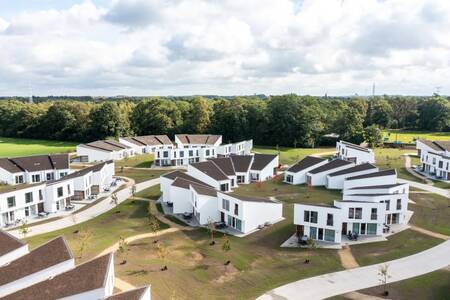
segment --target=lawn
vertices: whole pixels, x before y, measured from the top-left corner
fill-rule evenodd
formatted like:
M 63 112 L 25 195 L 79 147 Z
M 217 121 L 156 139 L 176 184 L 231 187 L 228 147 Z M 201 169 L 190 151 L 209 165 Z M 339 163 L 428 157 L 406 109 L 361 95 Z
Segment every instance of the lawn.
M 119 237 L 126 237 L 149 232 L 147 207 L 148 209 L 148 202 L 139 200 L 127 200 L 119 205 L 115 208 L 95 218 L 85 222 L 63 229 L 44 234 L 31 237 L 26 239 L 32 249 L 49 240 L 61 235 L 65 237 L 78 262 L 85 261 L 95 256 L 103 250 L 119 241 Z M 87 241 L 87 246 L 83 251 L 82 257 L 80 259 L 80 248 L 82 237 L 86 235 L 92 235 Z M 166 224 L 161 223 L 160 228 L 167 228 Z
M 126 158 L 121 160 L 117 160 L 115 163 L 117 167 L 121 167 L 122 166 L 126 167 L 143 168 L 150 168 L 154 160 L 154 154 L 141 154 L 135 156 Z
M 393 283 L 387 285 L 387 289 L 389 293 L 388 299 L 408 300 L 411 299 L 419 300 L 440 299 L 438 300 L 449 299 L 450 283 L 450 269 L 445 270 L 445 269 L 429 273 L 424 275 Z M 365 294 L 376 296 L 380 297 L 383 292 L 383 288 L 381 286 L 359 291 Z
M 335 151 L 335 147 L 329 148 L 295 148 L 279 147 L 279 151 L 274 147 L 264 146 L 255 146 L 252 151 L 256 153 L 273 154 L 277 154 L 279 152 L 280 158 L 280 164 L 286 164 L 290 165 L 302 159 L 306 156 L 313 154 L 333 152 Z
M 450 199 L 444 197 L 436 194 L 428 193 L 423 194 L 411 193 L 409 198 L 417 204 L 408 204 L 409 210 L 413 210 L 414 212 L 410 222 L 411 223 L 420 227 L 446 235 L 450 235 Z
M 0 137 L 0 157 L 13 157 L 22 156 L 37 155 L 53 153 L 62 153 L 71 152 L 75 151 L 76 145 L 79 143 L 70 142 L 56 141 L 44 140 L 26 139 L 10 138 Z
M 412 143 L 418 138 L 422 139 L 435 140 L 450 140 L 450 132 L 436 132 L 416 131 L 394 130 L 384 130 L 383 133 L 383 137 L 388 139 L 389 142 L 397 142 L 395 141 L 406 143 Z
M 408 229 L 388 237 L 388 241 L 364 244 L 353 245 L 351 246 L 352 252 L 358 263 L 363 266 L 389 261 L 414 254 L 425 250 L 435 246 L 443 242 L 441 239 L 437 239 Z
M 397 170 L 398 177 L 401 178 L 417 182 L 423 183 L 422 180 L 412 175 L 408 172 L 404 166 L 404 162 L 405 163 L 403 154 L 415 152 L 414 150 L 406 149 L 381 148 L 380 148 L 374 149 L 376 161 L 376 165 L 381 169 L 385 169 L 394 168 Z M 412 155 L 412 164 L 417 164 L 417 158 Z
M 166 170 L 138 169 L 128 168 L 116 167 L 115 174 L 117 176 L 121 176 L 128 177 L 134 179 L 136 183 L 138 183 L 152 179 L 159 178 L 160 176 L 161 175 L 166 173 L 170 171 L 171 170 Z
M 153 200 L 158 200 L 161 195 L 160 189 L 160 185 L 159 184 L 143 190 L 135 194 L 136 198 L 137 197 L 145 198 Z

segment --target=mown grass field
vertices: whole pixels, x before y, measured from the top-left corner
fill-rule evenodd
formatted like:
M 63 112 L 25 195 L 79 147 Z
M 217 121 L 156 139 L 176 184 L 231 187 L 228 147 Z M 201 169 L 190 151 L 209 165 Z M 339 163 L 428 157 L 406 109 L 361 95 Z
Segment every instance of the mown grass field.
M 115 174 L 117 176 L 122 176 L 131 178 L 135 180 L 135 183 L 139 183 L 145 181 L 157 178 L 161 175 L 165 173 L 169 172 L 169 170 L 165 170 L 139 169 L 127 168 L 117 167 L 116 165 Z
M 53 153 L 62 153 L 71 152 L 75 151 L 77 143 L 73 142 L 44 140 L 26 139 L 10 138 L 0 137 L 0 157 L 12 157 L 34 155 L 39 155 Z
M 415 211 L 410 221 L 410 223 L 429 230 L 450 236 L 450 199 L 444 197 L 436 194 L 428 193 L 419 194 L 417 193 L 410 193 L 410 199 L 416 203 L 414 204 L 410 203 L 407 209 Z
M 280 158 L 280 164 L 286 164 L 290 165 L 304 158 L 304 157 L 312 154 L 327 153 L 335 151 L 335 147 L 321 148 L 294 148 L 280 147 L 277 151 L 276 147 L 266 146 L 255 146 L 252 151 L 256 153 L 275 154 L 279 152 Z
M 435 140 L 450 140 L 450 132 L 432 132 L 416 131 L 394 130 L 384 130 L 383 133 L 383 137 L 388 139 L 386 140 L 390 142 L 395 142 L 412 143 L 418 138 L 422 139 Z
M 116 161 L 115 163 L 117 167 L 121 167 L 122 166 L 126 167 L 143 168 L 149 168 L 152 166 L 154 159 L 154 154 L 140 154 L 142 155 L 137 155 L 132 157 L 124 158 L 126 159 Z

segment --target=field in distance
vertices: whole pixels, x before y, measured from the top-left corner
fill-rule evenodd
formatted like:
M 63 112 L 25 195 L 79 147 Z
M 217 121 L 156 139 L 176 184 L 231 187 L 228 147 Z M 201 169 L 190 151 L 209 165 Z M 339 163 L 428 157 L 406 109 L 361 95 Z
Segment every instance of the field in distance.
M 22 156 L 37 155 L 55 153 L 63 153 L 76 151 L 75 150 L 78 143 L 74 142 L 42 140 L 29 139 L 11 138 L 0 137 L 0 157 L 11 157 Z
M 383 130 L 383 137 L 385 141 L 392 142 L 413 143 L 416 138 L 431 140 L 450 140 L 450 132 L 433 132 L 417 131 L 395 130 L 392 129 L 388 130 Z

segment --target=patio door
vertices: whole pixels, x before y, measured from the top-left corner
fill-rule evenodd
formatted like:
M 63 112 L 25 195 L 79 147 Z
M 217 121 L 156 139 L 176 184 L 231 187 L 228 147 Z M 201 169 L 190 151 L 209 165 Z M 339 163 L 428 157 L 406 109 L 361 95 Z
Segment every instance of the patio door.
M 319 228 L 318 231 L 318 238 L 319 240 L 323 240 L 323 228 Z
M 366 234 L 366 223 L 361 223 L 361 234 Z
M 353 223 L 353 233 L 359 234 L 360 232 L 359 227 L 360 229 L 360 223 Z
M 310 227 L 310 236 L 308 236 L 312 239 L 317 239 L 317 228 L 315 227 Z
M 225 221 L 225 216 L 224 212 L 221 212 L 221 216 L 220 219 L 221 217 L 221 222 L 224 223 Z

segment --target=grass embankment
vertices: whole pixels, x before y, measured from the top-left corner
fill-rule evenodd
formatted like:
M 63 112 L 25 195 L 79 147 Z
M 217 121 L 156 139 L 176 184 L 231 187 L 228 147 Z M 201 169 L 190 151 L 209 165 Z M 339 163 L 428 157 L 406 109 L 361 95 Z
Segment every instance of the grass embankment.
M 54 153 L 63 153 L 75 151 L 76 145 L 79 144 L 74 142 L 58 141 L 42 140 L 28 139 L 10 138 L 0 137 L 0 157 L 14 157 L 21 156 L 38 155 Z
M 115 208 L 97 217 L 85 222 L 56 231 L 31 237 L 26 239 L 32 249 L 50 240 L 61 235 L 65 237 L 78 262 L 82 262 L 94 257 L 103 250 L 118 242 L 119 237 L 127 237 L 143 233 L 149 232 L 148 217 L 148 201 L 133 200 L 129 199 L 119 205 Z M 83 237 L 87 235 L 91 237 L 86 240 L 86 245 L 84 250 L 80 251 Z M 168 228 L 166 224 L 160 223 L 160 229 Z M 82 257 L 79 256 L 82 251 Z
M 383 130 L 383 137 L 388 139 L 389 142 L 395 142 L 412 143 L 418 138 L 422 139 L 435 140 L 450 140 L 450 132 L 433 132 L 419 131 L 397 130 Z
M 415 193 L 410 193 L 410 199 L 416 203 L 414 204 L 409 203 L 408 208 L 414 211 L 414 213 L 410 221 L 410 223 L 422 228 L 450 236 L 450 199 L 444 197 L 436 194 L 428 193 L 421 194 Z
M 163 174 L 164 174 L 170 171 L 171 170 L 162 170 L 140 169 L 126 168 L 116 167 L 115 174 L 117 176 L 122 176 L 131 178 L 135 180 L 135 183 L 139 183 L 145 181 L 153 179 L 161 177 L 159 176 Z
M 280 146 L 278 150 L 274 147 L 264 146 L 255 146 L 252 151 L 256 153 L 273 154 L 278 154 L 279 151 L 280 159 L 280 164 L 286 164 L 290 165 L 302 159 L 306 156 L 313 154 L 326 153 L 335 151 L 335 147 L 325 148 L 295 148 L 281 147 Z
M 115 162 L 117 168 L 122 166 L 126 167 L 143 168 L 149 168 L 152 166 L 154 159 L 154 154 L 142 154 L 126 158 Z

